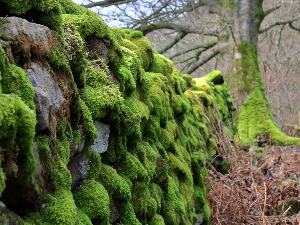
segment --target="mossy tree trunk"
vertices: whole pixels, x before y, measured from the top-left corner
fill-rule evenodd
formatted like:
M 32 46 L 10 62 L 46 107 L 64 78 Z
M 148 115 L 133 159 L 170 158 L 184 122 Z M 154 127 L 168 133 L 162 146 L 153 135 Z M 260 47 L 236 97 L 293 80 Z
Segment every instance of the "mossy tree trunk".
M 260 71 L 257 50 L 259 29 L 262 22 L 267 13 L 263 11 L 262 4 L 263 0 L 241 0 L 237 3 L 233 21 L 234 21 L 230 31 L 234 40 L 231 41 L 227 40 L 231 45 L 231 65 L 228 71 L 228 81 L 232 90 L 238 109 L 237 130 L 238 130 L 237 137 L 244 144 L 253 143 L 254 139 L 261 134 L 267 133 L 271 138 L 273 143 L 286 145 L 293 144 L 300 145 L 300 139 L 288 137 L 281 132 L 274 120 L 269 107 L 269 103 L 266 95 Z

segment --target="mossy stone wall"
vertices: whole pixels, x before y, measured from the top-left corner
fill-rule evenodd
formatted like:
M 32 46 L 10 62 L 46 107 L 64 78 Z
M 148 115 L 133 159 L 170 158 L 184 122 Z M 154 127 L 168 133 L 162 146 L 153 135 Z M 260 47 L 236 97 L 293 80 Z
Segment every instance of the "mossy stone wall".
M 203 214 L 205 224 L 209 224 L 210 212 L 207 195 L 205 162 L 211 160 L 218 153 L 218 145 L 210 124 L 220 121 L 229 126 L 231 122 L 231 111 L 235 109 L 227 87 L 220 71 L 215 71 L 203 78 L 193 79 L 188 74 L 182 74 L 174 68 L 172 62 L 152 49 L 150 42 L 138 31 L 109 28 L 100 17 L 68 0 L 36 1 L 31 1 L 27 8 L 21 8 L 21 2 L 0 0 L 10 14 L 26 18 L 33 16 L 32 12 L 38 11 L 40 20 L 46 25 L 58 32 L 66 44 L 57 46 L 40 59 L 58 73 L 71 75 L 68 81 L 57 79 L 61 89 L 66 82 L 72 89 L 63 93 L 67 96 L 65 106 L 54 115 L 49 133 L 35 133 L 35 108 L 33 103 L 34 93 L 29 81 L 22 68 L 10 64 L 2 48 L 0 46 L 0 64 L 2 93 L 0 97 L 0 150 L 2 162 L 0 172 L 0 193 L 5 189 L 6 180 L 12 179 L 5 168 L 8 162 L 7 151 L 16 151 L 19 155 L 10 162 L 22 171 L 17 173 L 17 180 L 24 181 L 23 189 L 29 188 L 22 200 L 26 206 L 32 204 L 32 194 L 34 194 L 34 207 L 20 215 L 19 221 L 29 224 L 148 224 L 164 225 L 197 224 L 197 214 Z M 72 177 L 67 167 L 71 157 L 70 146 L 71 141 L 84 144 L 83 150 L 77 154 L 84 154 L 89 161 L 89 175 L 76 188 L 71 190 Z M 109 124 L 111 129 L 107 151 L 101 155 L 89 149 L 98 135 L 93 120 Z M 100 40 L 108 50 L 107 56 L 110 61 L 106 64 L 103 58 L 92 58 L 86 43 L 94 39 Z M 33 142 L 37 144 L 37 153 L 42 166 L 42 175 L 46 184 L 37 181 L 36 163 L 33 154 Z M 0 200 L 14 204 L 5 198 L 5 190 Z M 28 157 L 24 160 L 19 160 L 19 156 Z M 17 205 L 12 211 L 19 212 Z

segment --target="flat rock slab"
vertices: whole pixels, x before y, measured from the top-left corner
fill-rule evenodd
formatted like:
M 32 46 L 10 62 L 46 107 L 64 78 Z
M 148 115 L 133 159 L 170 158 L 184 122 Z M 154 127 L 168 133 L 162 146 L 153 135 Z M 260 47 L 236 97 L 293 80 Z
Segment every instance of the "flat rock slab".
M 95 119 L 94 124 L 98 132 L 98 134 L 97 138 L 94 143 L 91 147 L 91 150 L 99 153 L 103 153 L 107 151 L 108 147 L 108 142 L 110 131 L 110 125 L 105 124 L 100 122 L 96 120 Z
M 26 72 L 35 92 L 34 102 L 36 107 L 36 116 L 38 122 L 36 126 L 36 132 L 43 131 L 49 129 L 50 124 L 49 117 L 50 113 L 54 110 L 60 109 L 62 105 L 65 100 L 62 92 L 57 83 L 54 82 L 47 70 L 43 67 L 36 63 L 30 62 L 30 68 L 25 71 Z

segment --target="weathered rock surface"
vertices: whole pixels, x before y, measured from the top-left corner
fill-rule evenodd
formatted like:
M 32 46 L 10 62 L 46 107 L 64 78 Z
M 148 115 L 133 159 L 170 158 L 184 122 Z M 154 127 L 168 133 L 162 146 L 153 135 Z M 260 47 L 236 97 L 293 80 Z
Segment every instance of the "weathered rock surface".
M 46 130 L 50 128 L 49 116 L 51 112 L 60 108 L 65 100 L 63 96 L 62 92 L 57 83 L 54 82 L 46 68 L 42 67 L 37 63 L 30 63 L 30 69 L 27 69 L 26 72 L 31 83 L 34 88 L 35 92 L 35 96 L 34 100 L 36 107 L 36 115 L 38 123 L 37 122 L 36 130 L 37 132 Z
M 110 131 L 110 125 L 104 124 L 96 120 L 95 119 L 94 124 L 98 132 L 98 134 L 97 138 L 94 143 L 91 147 L 91 150 L 99 153 L 103 153 L 107 151 L 108 146 L 108 142 Z
M 90 169 L 90 162 L 84 155 L 80 154 L 73 157 L 71 158 L 69 162 L 67 167 L 69 170 L 71 174 L 72 178 L 71 188 L 73 189 L 74 188 L 82 181 L 87 178 L 88 173 Z
M 13 51 L 14 57 L 19 52 L 23 51 L 22 55 L 23 54 L 27 55 L 29 53 L 36 55 L 41 55 L 45 53 L 45 52 L 49 52 L 49 49 L 53 49 L 61 39 L 58 33 L 49 29 L 48 27 L 39 24 L 31 23 L 24 19 L 16 17 L 10 17 L 6 18 L 2 18 L 2 22 L 1 26 L 6 28 L 1 30 L 1 31 L 5 37 L 12 40 L 17 42 L 14 46 Z

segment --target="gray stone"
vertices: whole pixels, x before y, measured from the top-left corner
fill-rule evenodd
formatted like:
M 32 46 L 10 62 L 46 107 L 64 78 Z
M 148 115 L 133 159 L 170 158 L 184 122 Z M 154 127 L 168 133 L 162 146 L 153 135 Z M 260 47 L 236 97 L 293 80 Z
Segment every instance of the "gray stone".
M 96 120 L 95 119 L 94 124 L 98 132 L 98 135 L 94 143 L 95 144 L 91 146 L 91 150 L 99 153 L 103 153 L 107 151 L 108 146 L 108 142 L 110 131 L 110 125 L 104 124 Z
M 42 43 L 50 48 L 52 44 L 53 34 L 54 31 L 52 31 L 47 27 L 39 24 L 33 23 L 31 23 L 24 19 L 16 17 L 7 17 L 1 25 L 1 26 L 6 28 L 2 30 L 6 38 L 7 37 L 12 38 L 14 41 L 14 39 L 18 39 L 18 37 L 24 37 L 30 41 L 28 44 Z
M 31 83 L 34 88 L 35 93 L 34 102 L 36 106 L 36 117 L 38 122 L 36 126 L 36 132 L 43 131 L 49 129 L 50 124 L 49 121 L 49 116 L 52 111 L 60 109 L 62 105 L 65 100 L 62 92 L 57 83 L 54 82 L 46 68 L 40 66 L 39 64 L 31 62 L 30 65 L 30 69 L 27 69 L 26 72 Z
M 0 207 L 6 207 L 6 206 L 1 200 L 0 203 Z
M 198 219 L 197 223 L 200 224 L 204 223 L 203 222 L 203 220 L 204 218 L 202 213 L 198 214 L 196 214 L 198 218 Z
M 92 37 L 91 39 L 87 40 L 87 47 L 89 51 L 89 53 L 88 58 L 91 60 L 95 60 L 100 58 L 103 59 L 105 64 L 109 64 L 110 60 L 109 59 L 109 53 L 108 49 L 103 41 L 105 41 L 96 37 Z M 108 41 L 106 39 L 106 42 L 110 42 Z
M 83 154 L 79 154 L 74 157 L 71 158 L 67 166 L 71 174 L 72 180 L 71 187 L 72 189 L 76 187 L 79 183 L 87 178 L 89 170 L 90 170 L 90 160 L 88 160 Z

